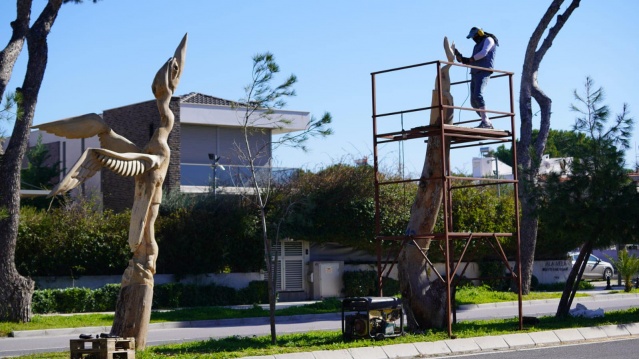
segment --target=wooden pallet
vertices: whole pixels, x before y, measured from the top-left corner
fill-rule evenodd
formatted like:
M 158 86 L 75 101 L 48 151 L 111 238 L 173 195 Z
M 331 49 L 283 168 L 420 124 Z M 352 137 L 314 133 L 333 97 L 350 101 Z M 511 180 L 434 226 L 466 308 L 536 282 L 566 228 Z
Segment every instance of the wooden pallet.
M 98 338 L 96 339 L 74 339 L 70 340 L 70 359 L 135 359 L 135 338 Z

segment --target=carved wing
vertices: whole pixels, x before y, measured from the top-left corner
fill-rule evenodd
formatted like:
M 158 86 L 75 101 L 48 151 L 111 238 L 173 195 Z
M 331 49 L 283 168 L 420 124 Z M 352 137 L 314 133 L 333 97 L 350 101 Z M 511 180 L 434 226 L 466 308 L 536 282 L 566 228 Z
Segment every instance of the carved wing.
M 446 55 L 448 62 L 454 62 L 455 60 L 454 53 L 455 45 L 453 41 L 453 43 L 449 45 L 449 41 L 448 41 L 447 37 L 444 37 L 444 47 Z
M 87 138 L 92 137 L 97 135 L 100 141 L 101 147 L 110 150 L 117 152 L 140 152 L 140 149 L 130 141 L 122 136 L 115 133 L 100 115 L 93 113 L 83 115 L 39 125 L 33 127 L 52 134 L 70 139 Z
M 107 168 L 120 175 L 125 176 L 136 176 L 145 172 L 151 169 L 157 168 L 161 160 L 159 156 L 137 153 L 121 153 L 103 149 L 88 148 L 83 154 L 76 163 L 59 184 L 54 187 L 48 196 L 49 197 L 66 192 L 76 187 L 84 182 L 102 168 Z

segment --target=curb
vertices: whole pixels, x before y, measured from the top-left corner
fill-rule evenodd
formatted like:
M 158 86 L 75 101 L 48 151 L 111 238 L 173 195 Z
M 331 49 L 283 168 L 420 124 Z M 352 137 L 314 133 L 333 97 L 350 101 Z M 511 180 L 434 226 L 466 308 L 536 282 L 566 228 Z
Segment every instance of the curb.
M 352 359 L 367 358 L 374 359 L 430 357 L 435 357 L 512 350 L 599 341 L 613 339 L 635 338 L 639 336 L 639 322 L 630 324 L 612 325 L 593 327 L 562 329 L 550 331 L 511 334 L 459 339 L 450 339 L 434 342 L 421 342 L 406 344 L 397 344 L 384 346 L 366 347 L 336 350 L 329 350 L 261 356 L 242 357 L 246 359 Z

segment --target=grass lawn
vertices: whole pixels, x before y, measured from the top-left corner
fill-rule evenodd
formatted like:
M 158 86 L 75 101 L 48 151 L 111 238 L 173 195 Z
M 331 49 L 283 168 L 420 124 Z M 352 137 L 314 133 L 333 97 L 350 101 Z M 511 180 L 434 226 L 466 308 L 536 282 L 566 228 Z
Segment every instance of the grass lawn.
M 437 341 L 447 339 L 447 331 L 439 330 L 430 330 L 422 334 L 408 334 L 402 337 L 388 339 L 381 341 L 364 340 L 348 341 L 343 340 L 340 331 L 328 331 L 293 334 L 279 335 L 277 345 L 270 345 L 270 336 L 254 337 L 231 337 L 227 338 L 153 347 L 136 352 L 136 358 L 143 359 L 169 358 L 182 359 L 193 358 L 208 359 L 235 358 L 247 356 L 268 355 L 319 350 L 330 350 L 369 346 L 377 346 L 404 343 Z M 557 319 L 553 317 L 542 317 L 537 325 L 526 328 L 525 332 L 541 331 L 565 328 L 573 328 L 639 322 L 639 307 L 628 310 L 609 312 L 602 318 L 575 318 Z M 465 338 L 492 335 L 499 335 L 517 332 L 518 324 L 517 318 L 507 319 L 473 321 L 458 323 L 453 326 L 453 332 L 459 338 Z M 25 356 L 20 358 L 69 358 L 69 352 Z
M 8 336 L 11 331 L 102 326 L 111 326 L 113 319 L 113 314 L 102 314 L 50 315 L 35 315 L 30 323 L 20 323 L 0 322 L 0 336 Z M 247 309 L 234 309 L 219 307 L 188 308 L 166 311 L 156 311 L 152 313 L 151 323 L 178 321 L 212 320 L 219 319 L 256 317 L 268 317 L 268 311 L 257 306 Z M 494 291 L 484 286 L 475 287 L 467 286 L 458 289 L 455 300 L 457 305 L 490 303 L 494 302 L 517 301 L 516 293 Z M 282 316 L 337 312 L 341 311 L 341 301 L 334 299 L 329 299 L 318 303 L 297 307 L 291 307 L 277 310 L 275 315 Z M 552 292 L 534 292 L 523 297 L 524 300 L 529 300 L 559 298 L 562 293 Z M 588 296 L 583 293 L 577 293 L 577 296 Z

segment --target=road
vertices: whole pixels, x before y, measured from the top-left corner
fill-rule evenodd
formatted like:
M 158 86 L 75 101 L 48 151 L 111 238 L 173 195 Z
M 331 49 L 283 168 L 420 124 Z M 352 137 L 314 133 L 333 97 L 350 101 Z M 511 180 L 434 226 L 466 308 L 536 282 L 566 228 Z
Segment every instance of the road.
M 243 336 L 266 335 L 270 333 L 268 318 L 249 318 L 241 319 L 189 322 L 157 324 L 152 325 L 148 335 L 147 344 L 151 346 L 169 343 L 183 342 L 227 337 L 233 335 Z M 79 332 L 68 330 L 51 330 L 32 337 L 0 338 L 0 358 L 43 352 L 64 351 L 69 349 L 69 340 L 78 338 Z M 277 333 L 305 332 L 315 330 L 341 330 L 341 313 L 320 315 L 309 315 L 290 317 L 277 317 Z M 482 319 L 516 317 L 518 312 L 517 303 L 492 303 L 465 307 L 457 312 L 457 321 Z M 638 303 L 638 297 L 634 295 L 598 295 L 582 298 L 576 298 L 573 306 L 580 302 L 590 309 L 602 308 L 606 311 L 636 307 Z M 555 315 L 558 299 L 542 301 L 528 301 L 523 303 L 523 311 L 525 316 Z M 95 334 L 108 331 L 107 328 L 84 329 L 85 333 Z
M 446 356 L 448 358 L 461 358 L 502 359 L 536 359 L 559 358 L 598 359 L 622 359 L 637 358 L 639 355 L 639 339 L 626 339 L 624 340 L 616 340 L 601 342 L 584 343 L 577 345 L 565 345 L 554 347 L 545 347 L 519 350 L 513 351 L 493 352 L 473 354 Z

